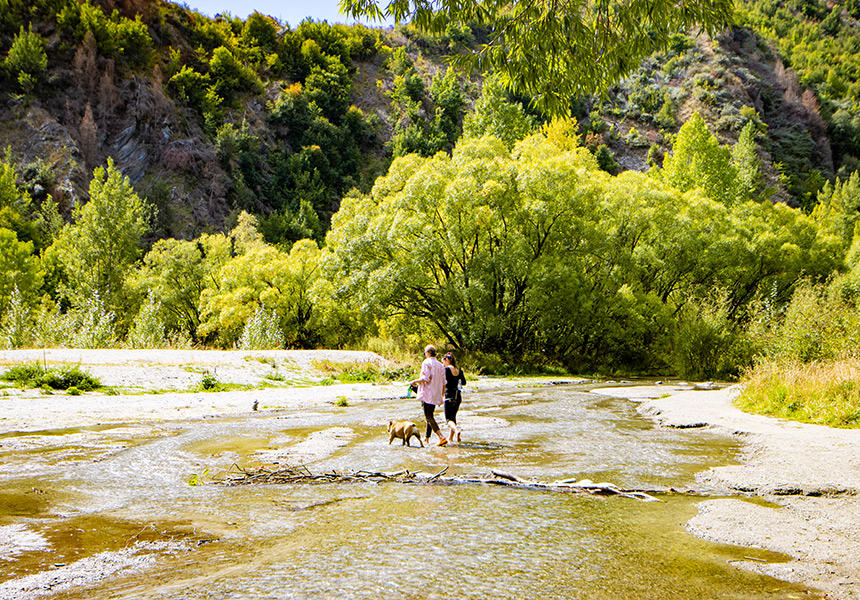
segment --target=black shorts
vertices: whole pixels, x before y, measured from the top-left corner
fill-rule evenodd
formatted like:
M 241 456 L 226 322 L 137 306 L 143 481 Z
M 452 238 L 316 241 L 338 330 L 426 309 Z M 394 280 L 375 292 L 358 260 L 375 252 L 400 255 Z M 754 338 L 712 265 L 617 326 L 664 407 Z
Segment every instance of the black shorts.
M 446 421 L 450 421 L 456 423 L 456 416 L 461 403 L 462 398 L 459 389 L 455 398 L 445 398 L 444 405 L 444 412 Z

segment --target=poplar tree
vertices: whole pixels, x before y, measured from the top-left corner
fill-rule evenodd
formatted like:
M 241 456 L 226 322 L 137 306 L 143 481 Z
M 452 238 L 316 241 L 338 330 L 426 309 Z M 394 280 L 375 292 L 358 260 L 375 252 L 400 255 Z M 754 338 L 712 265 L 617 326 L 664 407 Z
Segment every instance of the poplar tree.
M 108 159 L 107 166 L 96 168 L 89 189 L 90 201 L 76 207 L 73 213 L 73 223 L 65 225 L 55 243 L 68 281 L 67 297 L 75 305 L 97 294 L 109 309 L 123 315 L 125 306 L 123 280 L 131 267 L 141 255 L 141 238 L 148 230 L 149 206 L 134 191 L 129 179 L 117 169 L 112 159 Z

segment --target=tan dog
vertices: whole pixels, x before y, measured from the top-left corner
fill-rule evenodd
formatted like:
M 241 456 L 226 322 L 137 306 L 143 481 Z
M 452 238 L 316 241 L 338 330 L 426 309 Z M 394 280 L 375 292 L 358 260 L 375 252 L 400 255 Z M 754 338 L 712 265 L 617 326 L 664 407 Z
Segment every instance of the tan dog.
M 413 435 L 419 442 L 419 446 L 423 447 L 423 444 L 419 435 L 415 429 L 416 427 L 414 423 L 407 421 L 389 421 L 388 426 L 388 431 L 390 435 L 389 446 L 395 438 L 399 438 L 403 440 L 403 445 L 411 446 L 410 440 Z

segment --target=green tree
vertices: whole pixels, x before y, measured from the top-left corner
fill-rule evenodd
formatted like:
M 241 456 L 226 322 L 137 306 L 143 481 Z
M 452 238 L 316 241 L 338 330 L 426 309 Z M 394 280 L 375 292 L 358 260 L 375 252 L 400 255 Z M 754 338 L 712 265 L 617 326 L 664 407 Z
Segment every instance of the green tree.
M 764 200 L 763 195 L 762 175 L 760 169 L 761 164 L 755 139 L 757 128 L 754 122 L 748 122 L 742 130 L 738 140 L 732 148 L 731 153 L 732 163 L 737 173 L 737 186 L 738 200 Z
M 199 304 L 201 294 L 204 289 L 215 284 L 217 274 L 222 266 L 230 260 L 233 245 L 227 236 L 220 234 L 204 234 L 195 240 L 189 241 L 170 239 L 158 240 L 144 257 L 140 268 L 129 275 L 128 284 L 140 297 L 152 297 L 158 299 L 157 316 L 164 325 L 166 335 L 186 337 L 195 343 L 199 341 L 198 331 L 201 320 Z
M 453 146 L 460 134 L 464 101 L 459 80 L 454 69 L 448 68 L 444 74 L 438 73 L 431 82 L 430 95 L 436 105 L 436 114 L 434 120 L 435 126 L 443 132 L 447 140 L 449 149 Z
M 783 204 L 747 201 L 728 204 L 705 196 L 697 186 L 684 192 L 642 173 L 624 172 L 614 177 L 602 171 L 589 151 L 578 146 L 574 122 L 559 120 L 514 145 L 511 150 L 493 136 L 461 139 L 450 156 L 441 153 L 428 158 L 411 155 L 394 160 L 387 176 L 378 180 L 370 196 L 346 197 L 326 239 L 337 270 L 328 277 L 341 286 L 335 296 L 359 308 L 387 327 L 392 319 L 408 318 L 415 329 L 430 324 L 453 345 L 483 351 L 540 355 L 564 361 L 573 368 L 626 364 L 653 368 L 707 361 L 709 372 L 729 372 L 747 353 L 741 335 L 721 337 L 717 353 L 708 351 L 707 340 L 721 322 L 739 328 L 756 300 L 773 291 L 776 302 L 786 302 L 803 276 L 821 281 L 840 266 L 845 251 L 837 237 L 818 227 L 810 217 Z M 688 344 L 682 361 L 670 348 L 687 331 L 700 335 L 699 342 Z M 698 327 L 694 321 L 711 310 L 712 325 Z M 721 296 L 718 308 L 706 308 L 713 294 Z
M 35 293 L 42 285 L 43 276 L 38 259 L 33 253 L 34 247 L 32 242 L 21 242 L 13 231 L 0 227 L 0 318 L 6 312 L 14 293 L 19 294 L 19 302 L 29 303 Z
M 288 253 L 266 244 L 257 245 L 226 263 L 219 271 L 214 282 L 203 291 L 200 301 L 202 320 L 200 328 L 201 335 L 217 341 L 219 345 L 230 347 L 239 341 L 246 326 L 259 309 L 277 316 L 277 325 L 286 345 L 306 347 L 314 345 L 319 336 L 312 326 L 315 304 L 311 291 L 314 283 L 320 275 L 320 249 L 312 240 L 299 240 Z
M 856 225 L 860 219 L 860 173 L 855 171 L 847 181 L 837 180 L 834 184 L 826 183 L 818 195 L 818 201 L 812 213 L 812 217 L 834 234 L 841 238 L 845 247 L 850 246 L 855 238 L 860 239 L 856 234 Z
M 253 70 L 240 62 L 228 48 L 222 46 L 215 49 L 209 62 L 210 72 L 214 80 L 214 91 L 223 98 L 233 100 L 236 94 L 250 91 L 254 93 L 262 93 L 263 85 L 259 78 Z
M 272 18 L 255 11 L 248 17 L 243 26 L 241 37 L 243 44 L 249 47 L 258 46 L 265 51 L 270 53 L 275 51 L 276 47 L 278 29 Z
M 64 227 L 55 243 L 68 283 L 66 292 L 73 304 L 98 295 L 105 304 L 107 310 L 122 315 L 128 307 L 123 282 L 131 267 L 141 255 L 141 238 L 148 229 L 149 206 L 135 193 L 129 180 L 116 168 L 112 159 L 108 159 L 107 167 L 96 167 L 89 188 L 89 201 L 76 207 L 73 213 L 74 222 Z
M 665 157 L 661 174 L 663 180 L 682 191 L 698 188 L 709 198 L 730 205 L 737 201 L 737 169 L 732 163 L 730 149 L 721 146 L 700 115 L 696 111 L 680 129 L 672 148 L 672 153 Z
M 371 196 L 345 199 L 326 240 L 343 270 L 339 279 L 365 311 L 391 310 L 429 321 L 455 346 L 487 350 L 522 351 L 534 338 L 537 313 L 532 308 L 537 298 L 549 290 L 544 285 L 547 271 L 559 263 L 576 268 L 578 256 L 587 251 L 590 226 L 582 219 L 594 209 L 596 198 L 588 177 L 602 177 L 589 151 L 574 147 L 562 153 L 546 138 L 523 146 L 514 158 L 501 140 L 487 136 L 459 143 L 450 157 L 440 153 L 426 159 L 411 155 L 395 160 L 387 176 L 377 181 Z M 571 144 L 569 137 L 558 137 L 561 144 Z
M 462 27 L 485 24 L 489 32 L 489 40 L 474 51 L 453 57 L 455 64 L 499 71 L 502 85 L 531 95 L 536 103 L 552 113 L 567 114 L 572 99 L 580 94 L 604 90 L 637 67 L 642 59 L 654 51 L 668 46 L 674 33 L 699 26 L 713 35 L 730 23 L 733 12 L 732 0 L 692 0 L 681 5 L 669 0 L 651 0 L 633 3 L 618 0 L 600 1 L 590 0 L 573 5 L 544 0 L 512 3 L 506 0 L 442 0 L 438 2 L 426 2 L 422 0 L 341 0 L 341 10 L 351 17 L 393 18 L 396 22 L 410 22 L 421 31 L 437 34 L 444 33 L 449 26 Z
M 504 141 L 509 148 L 517 141 L 522 139 L 532 131 L 536 125 L 534 118 L 527 114 L 522 105 L 515 101 L 510 101 L 499 78 L 490 76 L 484 82 L 480 96 L 476 102 L 474 112 L 466 116 L 463 127 L 464 135 L 475 137 L 490 134 Z
M 13 40 L 12 45 L 3 64 L 11 75 L 16 78 L 22 90 L 27 93 L 33 92 L 47 67 L 47 58 L 44 41 L 41 36 L 32 31 L 31 23 L 26 31 L 23 26 Z
M 40 237 L 39 226 L 43 221 L 34 219 L 32 213 L 32 201 L 29 194 L 17 185 L 17 174 L 12 163 L 11 150 L 7 149 L 4 157 L 0 159 L 0 227 L 14 231 L 19 240 L 38 242 Z

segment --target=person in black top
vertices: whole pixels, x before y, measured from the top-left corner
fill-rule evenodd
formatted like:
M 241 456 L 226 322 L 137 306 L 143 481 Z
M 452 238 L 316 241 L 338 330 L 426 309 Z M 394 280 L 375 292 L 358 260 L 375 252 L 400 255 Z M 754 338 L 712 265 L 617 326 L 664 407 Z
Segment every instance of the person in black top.
M 450 429 L 449 442 L 455 442 L 460 443 L 461 437 L 461 431 L 456 422 L 456 416 L 461 403 L 462 397 L 460 388 L 467 383 L 462 370 L 457 365 L 456 360 L 453 354 L 449 352 L 443 358 L 442 362 L 445 367 L 446 378 L 445 387 L 444 412 L 447 423 Z

